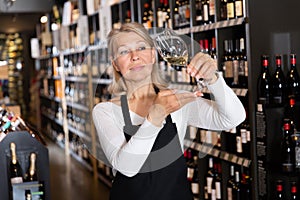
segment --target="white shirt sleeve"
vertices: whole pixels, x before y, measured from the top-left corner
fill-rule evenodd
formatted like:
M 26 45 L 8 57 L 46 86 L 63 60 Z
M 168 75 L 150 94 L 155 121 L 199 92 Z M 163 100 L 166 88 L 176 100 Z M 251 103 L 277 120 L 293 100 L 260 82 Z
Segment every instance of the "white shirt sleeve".
M 227 130 L 235 127 L 245 120 L 246 115 L 244 107 L 241 102 L 231 88 L 227 86 L 223 78 L 219 77 L 217 81 L 213 85 L 208 85 L 208 89 L 211 91 L 213 100 L 208 100 L 203 98 L 199 98 L 198 100 L 191 103 L 185 108 L 187 113 L 185 114 L 188 116 L 188 120 L 187 124 L 192 126 L 199 127 L 206 129 L 215 130 Z
M 129 177 L 136 175 L 140 170 L 148 156 L 151 151 L 152 147 L 157 136 L 162 127 L 155 126 L 151 123 L 145 119 L 144 120 L 136 134 L 135 133 L 127 143 L 123 131 L 124 122 L 122 113 L 120 107 L 107 102 L 108 103 L 101 103 L 95 106 L 93 110 L 93 118 L 94 122 L 98 135 L 101 146 L 108 160 L 114 169 Z

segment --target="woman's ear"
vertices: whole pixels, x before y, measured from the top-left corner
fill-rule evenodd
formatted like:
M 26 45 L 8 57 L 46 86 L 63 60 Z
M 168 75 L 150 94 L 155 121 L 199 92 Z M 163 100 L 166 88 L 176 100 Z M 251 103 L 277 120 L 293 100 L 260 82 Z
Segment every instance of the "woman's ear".
M 152 63 L 153 65 L 156 61 L 156 51 L 154 47 L 152 49 Z
M 111 60 L 112 64 L 112 65 L 117 72 L 121 72 L 120 71 L 117 65 L 114 60 Z

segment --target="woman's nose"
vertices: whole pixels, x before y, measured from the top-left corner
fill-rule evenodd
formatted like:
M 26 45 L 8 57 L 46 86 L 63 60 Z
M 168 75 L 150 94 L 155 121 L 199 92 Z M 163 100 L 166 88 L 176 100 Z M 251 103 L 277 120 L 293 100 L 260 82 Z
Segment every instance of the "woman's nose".
M 139 59 L 139 56 L 138 51 L 134 50 L 133 50 L 129 53 L 131 53 L 131 59 L 134 60 L 134 61 Z

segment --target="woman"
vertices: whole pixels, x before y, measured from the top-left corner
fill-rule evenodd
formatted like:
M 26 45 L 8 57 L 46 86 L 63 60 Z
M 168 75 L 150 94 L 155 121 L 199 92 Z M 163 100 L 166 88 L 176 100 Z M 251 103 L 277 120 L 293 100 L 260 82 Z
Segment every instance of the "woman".
M 128 199 L 133 200 L 188 200 L 193 199 L 187 179 L 186 162 L 183 156 L 183 146 L 186 129 L 188 125 L 209 129 L 220 130 L 233 128 L 242 122 L 245 118 L 245 112 L 242 104 L 233 92 L 225 83 L 224 79 L 216 75 L 217 65 L 207 54 L 198 53 L 191 61 L 187 69 L 188 73 L 192 76 L 209 80 L 208 87 L 214 96 L 215 101 L 210 101 L 200 97 L 201 93 L 196 93 L 170 90 L 160 77 L 158 70 L 155 65 L 156 60 L 153 42 L 147 31 L 141 24 L 135 23 L 122 24 L 120 29 L 111 31 L 108 37 L 108 48 L 111 55 L 111 60 L 114 70 L 113 82 L 110 89 L 114 96 L 110 102 L 100 103 L 95 106 L 93 112 L 93 118 L 103 150 L 115 173 L 116 172 L 111 191 L 110 200 Z

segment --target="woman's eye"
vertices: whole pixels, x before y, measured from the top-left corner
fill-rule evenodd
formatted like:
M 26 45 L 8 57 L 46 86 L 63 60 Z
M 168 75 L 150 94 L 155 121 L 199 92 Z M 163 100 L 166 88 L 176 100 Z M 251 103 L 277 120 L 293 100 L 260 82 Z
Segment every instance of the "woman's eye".
M 141 51 L 146 50 L 146 47 L 144 46 L 140 47 L 136 50 Z
M 129 50 L 123 50 L 118 53 L 121 55 L 125 55 L 129 54 Z

